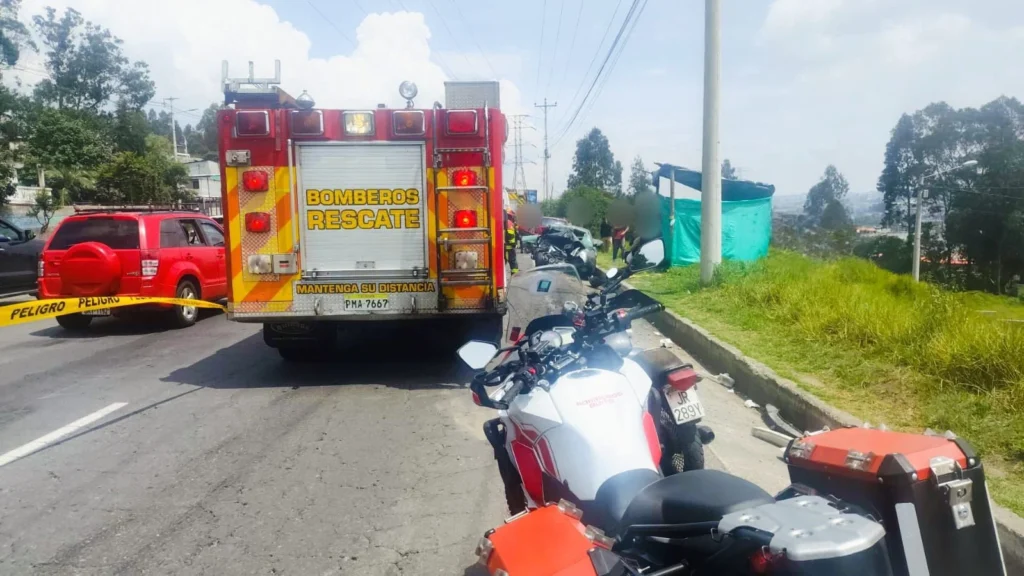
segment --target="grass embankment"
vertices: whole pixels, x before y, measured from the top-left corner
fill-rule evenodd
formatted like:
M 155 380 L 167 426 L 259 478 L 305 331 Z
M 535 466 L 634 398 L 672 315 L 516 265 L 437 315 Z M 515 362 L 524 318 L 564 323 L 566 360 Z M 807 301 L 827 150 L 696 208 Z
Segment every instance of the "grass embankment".
M 817 261 L 789 252 L 772 252 L 765 260 L 752 264 L 726 263 L 714 285 L 701 290 L 698 267 L 674 269 L 667 273 L 641 275 L 630 281 L 681 315 L 691 319 L 824 400 L 873 423 L 920 433 L 926 426 L 940 431 L 950 429 L 969 440 L 983 455 L 995 500 L 1024 516 L 1024 323 L 1012 322 L 1024 318 L 1024 307 L 1012 299 L 977 293 L 954 293 L 879 269 L 870 262 L 854 258 L 830 262 Z

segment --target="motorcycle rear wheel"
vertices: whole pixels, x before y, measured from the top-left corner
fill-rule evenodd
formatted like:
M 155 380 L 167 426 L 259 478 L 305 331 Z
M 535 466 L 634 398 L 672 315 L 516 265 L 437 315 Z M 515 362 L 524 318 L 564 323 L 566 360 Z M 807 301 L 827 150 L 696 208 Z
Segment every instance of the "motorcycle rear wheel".
M 692 423 L 677 425 L 673 423 L 666 426 L 669 437 L 661 463 L 662 473 L 667 476 L 681 472 L 704 469 L 705 465 L 704 445 L 698 433 L 696 424 Z

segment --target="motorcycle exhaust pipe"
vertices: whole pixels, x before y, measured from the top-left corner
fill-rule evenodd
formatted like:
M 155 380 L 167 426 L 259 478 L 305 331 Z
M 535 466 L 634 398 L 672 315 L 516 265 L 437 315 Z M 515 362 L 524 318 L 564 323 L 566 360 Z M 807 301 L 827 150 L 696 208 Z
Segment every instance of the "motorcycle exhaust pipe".
M 703 445 L 707 445 L 711 443 L 715 438 L 715 433 L 709 426 L 701 424 L 697 424 L 697 432 L 701 442 Z

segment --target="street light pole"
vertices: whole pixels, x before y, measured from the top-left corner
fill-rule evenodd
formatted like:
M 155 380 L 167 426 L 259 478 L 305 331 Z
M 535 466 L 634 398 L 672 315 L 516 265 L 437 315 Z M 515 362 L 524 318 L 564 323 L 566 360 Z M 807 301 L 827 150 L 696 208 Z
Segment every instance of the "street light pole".
M 924 187 L 918 194 L 916 207 L 915 226 L 914 243 L 912 267 L 912 274 L 915 282 L 919 282 L 920 271 L 921 249 L 922 209 L 923 200 L 928 197 L 928 190 Z M 971 160 L 952 168 L 935 172 L 922 178 L 922 184 L 930 179 L 949 172 L 975 166 L 978 162 L 975 160 Z
M 702 162 L 700 280 L 706 286 L 713 281 L 715 271 L 721 260 L 722 237 L 721 222 L 721 182 L 719 156 L 720 53 L 721 45 L 720 0 L 705 0 L 705 34 L 703 156 Z

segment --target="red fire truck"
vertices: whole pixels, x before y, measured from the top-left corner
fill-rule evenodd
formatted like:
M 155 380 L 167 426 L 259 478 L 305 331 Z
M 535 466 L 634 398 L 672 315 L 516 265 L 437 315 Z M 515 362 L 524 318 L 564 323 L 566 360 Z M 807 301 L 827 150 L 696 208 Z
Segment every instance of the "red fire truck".
M 228 317 L 233 321 L 262 323 L 265 342 L 287 359 L 303 359 L 327 349 L 341 329 L 354 327 L 356 322 L 457 318 L 459 326 L 472 326 L 476 335 L 497 341 L 505 308 L 507 270 L 503 256 L 502 161 L 508 126 L 500 110 L 498 82 L 447 82 L 445 102 L 426 109 L 415 107 L 416 86 L 407 81 L 399 89 L 408 106 L 398 109 L 318 109 L 307 93 L 295 99 L 280 89 L 280 63 L 273 78 L 254 78 L 250 62 L 248 78 L 228 78 L 226 62 L 223 69 L 225 104 L 218 117 L 224 224 L 229 248 L 226 259 L 229 282 Z M 444 334 L 461 339 L 467 332 L 447 329 Z

